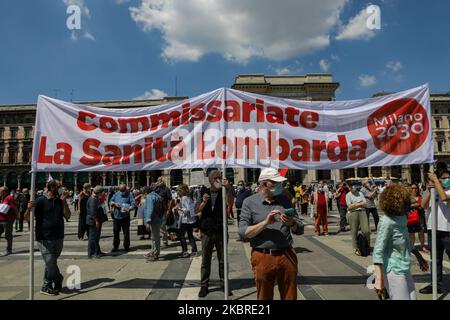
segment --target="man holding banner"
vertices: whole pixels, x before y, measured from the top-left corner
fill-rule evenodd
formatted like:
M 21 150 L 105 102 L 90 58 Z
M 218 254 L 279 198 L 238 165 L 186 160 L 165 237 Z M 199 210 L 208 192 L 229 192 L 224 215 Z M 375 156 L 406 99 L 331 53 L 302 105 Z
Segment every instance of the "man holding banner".
M 229 182 L 225 179 L 222 180 L 221 173 L 217 170 L 212 170 L 209 175 L 210 188 L 206 190 L 201 199 L 196 205 L 196 212 L 199 218 L 199 224 L 201 232 L 202 252 L 201 279 L 201 287 L 198 297 L 205 297 L 209 291 L 209 280 L 211 268 L 211 262 L 214 246 L 217 252 L 217 256 L 219 263 L 219 273 L 221 285 L 221 289 L 224 290 L 224 265 L 223 218 L 224 214 L 223 209 L 223 202 L 221 187 L 227 187 Z M 227 194 L 228 198 L 233 197 L 229 191 Z

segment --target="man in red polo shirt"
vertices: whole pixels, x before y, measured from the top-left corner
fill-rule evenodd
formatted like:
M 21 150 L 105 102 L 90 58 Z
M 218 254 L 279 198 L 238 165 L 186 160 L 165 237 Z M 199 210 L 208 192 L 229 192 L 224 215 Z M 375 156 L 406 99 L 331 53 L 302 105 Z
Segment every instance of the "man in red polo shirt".
M 7 251 L 0 256 L 6 256 L 12 254 L 13 229 L 15 219 L 19 217 L 19 213 L 17 207 L 16 202 L 13 196 L 9 195 L 9 191 L 7 187 L 3 186 L 5 187 L 0 187 L 0 237 L 5 231 L 5 238 L 7 241 Z

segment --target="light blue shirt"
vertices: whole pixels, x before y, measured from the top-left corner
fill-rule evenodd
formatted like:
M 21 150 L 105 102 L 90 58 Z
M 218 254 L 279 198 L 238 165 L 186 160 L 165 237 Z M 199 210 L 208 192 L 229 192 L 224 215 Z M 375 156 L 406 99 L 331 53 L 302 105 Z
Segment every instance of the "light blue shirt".
M 155 204 L 157 201 L 161 202 L 162 198 L 157 194 L 154 192 L 150 192 L 146 197 L 144 211 L 144 220 L 146 224 L 150 224 L 155 225 L 160 224 L 162 223 L 162 219 L 156 211 L 155 208 Z
M 130 210 L 136 208 L 136 207 L 133 195 L 129 192 L 127 191 L 122 197 L 122 193 L 119 191 L 114 194 L 110 201 L 110 205 L 114 204 L 118 204 L 122 206 L 122 204 L 129 204 L 130 206 Z M 129 214 L 126 216 L 123 215 L 120 208 L 115 208 L 114 211 L 114 217 L 115 219 L 119 219 L 128 218 Z
M 376 241 L 373 253 L 373 264 L 383 264 L 383 271 L 386 273 L 392 272 L 398 275 L 406 274 L 410 272 L 411 256 L 410 258 L 411 248 L 407 226 L 407 215 L 397 216 L 385 214 L 380 220 L 378 225 Z

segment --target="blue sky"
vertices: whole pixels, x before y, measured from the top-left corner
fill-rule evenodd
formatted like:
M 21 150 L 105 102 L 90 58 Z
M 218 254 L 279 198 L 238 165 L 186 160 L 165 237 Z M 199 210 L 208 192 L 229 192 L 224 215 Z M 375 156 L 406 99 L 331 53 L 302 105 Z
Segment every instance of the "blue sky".
M 1 0 L 0 8 L 0 104 L 35 103 L 39 94 L 70 100 L 72 88 L 75 101 L 131 99 L 143 96 L 152 97 L 175 94 L 175 78 L 178 78 L 178 95 L 192 96 L 221 87 L 230 87 L 239 73 L 296 74 L 330 72 L 341 85 L 337 95 L 340 100 L 370 97 L 377 91 L 399 91 L 428 82 L 432 92 L 450 92 L 450 42 L 447 37 L 450 27 L 450 0 L 419 1 L 394 0 L 370 2 L 353 0 L 285 0 L 281 1 L 257 0 L 174 1 L 152 0 Z M 381 11 L 381 30 L 370 30 L 365 27 L 365 8 L 371 4 L 378 5 Z M 71 4 L 77 4 L 81 9 L 81 30 L 71 31 L 66 28 L 67 8 Z

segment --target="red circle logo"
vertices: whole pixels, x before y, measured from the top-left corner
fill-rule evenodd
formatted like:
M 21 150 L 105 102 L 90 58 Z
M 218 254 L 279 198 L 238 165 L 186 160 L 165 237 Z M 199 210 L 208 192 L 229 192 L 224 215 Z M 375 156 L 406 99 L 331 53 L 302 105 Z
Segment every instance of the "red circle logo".
M 374 141 L 375 146 L 380 150 L 391 155 L 405 155 L 415 151 L 422 146 L 426 139 L 430 130 L 428 118 L 425 108 L 418 102 L 414 99 L 397 99 L 386 104 L 371 114 L 367 123 L 369 131 Z

